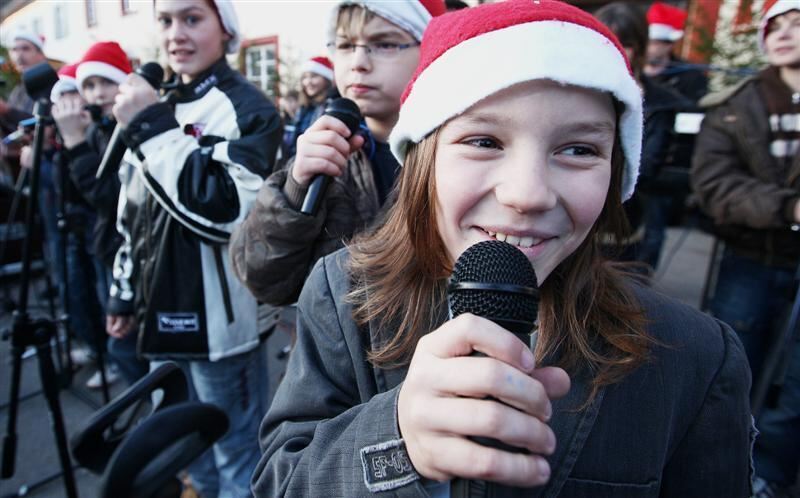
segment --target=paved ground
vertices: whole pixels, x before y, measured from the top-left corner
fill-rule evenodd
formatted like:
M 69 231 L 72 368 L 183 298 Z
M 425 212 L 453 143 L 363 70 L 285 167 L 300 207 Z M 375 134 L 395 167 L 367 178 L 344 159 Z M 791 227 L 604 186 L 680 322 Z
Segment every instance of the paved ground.
M 40 387 L 36 357 L 24 360 L 21 388 L 22 395 L 34 394 L 20 403 L 18 414 L 18 446 L 16 460 L 16 472 L 11 480 L 0 480 L 0 497 L 17 496 L 17 492 L 37 481 L 58 471 L 59 465 L 46 402 L 42 394 L 35 394 Z M 711 238 L 700 232 L 674 229 L 669 231 L 661 267 L 657 279 L 657 288 L 695 307 L 699 307 L 712 242 Z M 72 388 L 61 391 L 60 402 L 63 409 L 67 433 L 72 435 L 80 425 L 86 421 L 100 403 L 100 394 L 84 389 L 83 384 L 91 372 L 86 369 L 77 373 Z M 5 431 L 9 410 L 4 404 L 8 401 L 10 380 L 9 343 L 0 342 L 0 411 L 0 430 Z M 286 333 L 274 333 L 268 343 L 271 386 L 273 392 L 285 363 L 276 358 L 276 354 L 287 342 Z M 80 497 L 96 496 L 99 478 L 80 468 L 75 471 Z M 61 479 L 57 479 L 29 491 L 28 495 L 37 498 L 53 498 L 65 496 Z M 10 325 L 10 315 L 5 312 L 0 321 L 0 328 L 4 329 Z M 35 316 L 44 313 L 45 309 L 38 307 L 31 311 Z M 112 394 L 121 392 L 121 386 L 116 385 Z M 92 403 L 87 403 L 83 398 L 87 398 Z

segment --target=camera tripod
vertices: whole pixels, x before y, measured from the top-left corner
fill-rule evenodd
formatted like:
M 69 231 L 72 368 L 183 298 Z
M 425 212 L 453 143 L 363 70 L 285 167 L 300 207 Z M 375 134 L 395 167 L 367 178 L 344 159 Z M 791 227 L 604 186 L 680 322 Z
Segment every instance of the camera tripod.
M 25 224 L 28 229 L 24 239 L 20 294 L 18 306 L 13 315 L 12 327 L 10 333 L 12 360 L 12 369 L 7 429 L 3 441 L 2 465 L 0 477 L 9 479 L 14 473 L 16 448 L 17 444 L 16 421 L 19 399 L 19 388 L 21 380 L 22 357 L 26 348 L 31 346 L 36 348 L 41 383 L 51 417 L 67 498 L 77 498 L 77 493 L 71 460 L 69 454 L 61 407 L 58 395 L 59 391 L 56 372 L 51 353 L 51 341 L 55 338 L 57 328 L 52 321 L 44 319 L 32 320 L 28 312 L 28 304 L 31 263 L 31 235 L 38 192 L 44 132 L 50 109 L 48 101 L 43 97 L 36 100 L 34 112 L 38 119 L 34 132 L 33 153 L 33 164 L 31 174 L 31 188 L 29 202 L 26 208 Z

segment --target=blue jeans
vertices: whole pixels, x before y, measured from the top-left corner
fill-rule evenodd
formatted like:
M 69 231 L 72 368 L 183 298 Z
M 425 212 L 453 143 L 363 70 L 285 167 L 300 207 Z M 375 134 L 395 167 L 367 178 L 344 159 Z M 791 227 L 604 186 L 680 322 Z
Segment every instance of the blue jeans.
M 104 320 L 104 309 L 101 303 L 99 294 L 101 274 L 103 270 L 102 263 L 91 253 L 93 216 L 72 216 L 72 225 L 66 240 L 67 252 L 66 256 L 67 274 L 69 293 L 66 297 L 70 328 L 75 335 L 80 338 L 95 352 L 99 350 L 105 351 L 106 336 Z
M 258 442 L 258 429 L 267 409 L 269 384 L 266 360 L 266 342 L 262 342 L 260 346 L 249 352 L 214 362 L 206 361 L 189 361 L 177 362 L 186 375 L 189 382 L 190 398 L 215 405 L 225 412 L 229 420 L 229 430 L 213 447 L 213 451 L 207 451 L 192 463 L 188 469 L 194 486 L 204 498 L 235 498 L 250 497 L 250 479 L 260 457 Z M 160 363 L 152 361 L 151 370 Z
M 61 247 L 63 243 L 59 234 L 57 215 L 58 199 L 54 182 L 54 167 L 52 162 L 45 157 L 41 157 L 39 190 L 37 197 L 37 207 L 39 211 L 44 237 L 43 256 L 53 281 L 58 288 L 62 287 Z
M 666 229 L 675 205 L 675 197 L 664 195 L 649 194 L 643 197 L 644 205 L 643 221 L 645 225 L 645 230 L 643 239 L 639 245 L 637 253 L 637 260 L 641 261 L 649 265 L 655 270 L 658 264 L 661 252 L 666 236 Z
M 753 374 L 753 386 L 762 381 L 761 376 L 763 363 L 773 341 L 777 340 L 785 324 L 785 319 L 797 290 L 794 270 L 769 267 L 751 259 L 734 254 L 730 249 L 726 248 L 721 262 L 718 281 L 710 307 L 713 314 L 733 327 L 743 342 Z M 797 331 L 790 358 L 789 368 L 775 407 L 764 407 L 757 425 L 760 432 L 754 448 L 754 461 L 756 474 L 768 480 L 786 485 L 792 484 L 795 480 L 800 462 L 800 345 L 796 342 Z
M 796 337 L 793 345 L 786 376 L 774 407 L 765 407 L 757 423 L 760 434 L 754 447 L 754 458 L 756 475 L 784 486 L 790 486 L 795 482 L 800 464 L 800 341 Z

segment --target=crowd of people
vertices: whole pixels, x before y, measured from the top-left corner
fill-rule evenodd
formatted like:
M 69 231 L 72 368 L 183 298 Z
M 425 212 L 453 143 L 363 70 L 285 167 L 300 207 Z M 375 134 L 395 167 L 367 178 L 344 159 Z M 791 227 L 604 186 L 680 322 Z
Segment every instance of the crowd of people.
M 325 27 L 328 52 L 302 64 L 299 87 L 280 97 L 280 108 L 228 64 L 227 55 L 238 53 L 242 35 L 232 0 L 154 0 L 155 21 L 167 68 L 159 89 L 133 68 L 123 48 L 114 41 L 95 42 L 79 59 L 61 66 L 49 97 L 53 119 L 41 159 L 40 216 L 49 271 L 57 280 L 70 331 L 85 347 L 72 350 L 74 363 L 99 365 L 86 386 L 135 382 L 164 361 L 175 361 L 188 376 L 190 396 L 224 409 L 230 430 L 187 469 L 191 485 L 200 497 L 359 496 L 385 492 L 408 496 L 523 496 L 522 488 L 535 486 L 551 496 L 789 496 L 800 467 L 800 337 L 790 313 L 800 285 L 800 3 L 776 0 L 764 14 L 757 34 L 767 65 L 732 88 L 709 94 L 707 71 L 674 56 L 686 22 L 686 11 L 658 0 L 648 7 L 611 2 L 591 14 L 556 0 L 511 0 L 472 7 L 454 0 L 338 1 Z M 541 299 L 534 348 L 487 319 L 466 314 L 449 320 L 447 281 L 457 259 L 468 247 L 485 240 L 501 240 L 521 250 L 536 271 Z M 705 311 L 692 309 L 651 289 L 668 226 L 698 218 L 723 247 Z M 293 323 L 290 359 L 270 407 L 265 340 L 288 315 Z M 44 40 L 35 33 L 20 31 L 12 36 L 11 59 L 19 72 L 46 61 Z M 26 174 L 35 161 L 28 133 L 0 148 L 7 178 Z M 1 105 L 3 123 L 25 121 L 35 104 L 20 84 Z M 339 97 L 353 100 L 362 115 L 355 130 L 327 110 Z M 314 178 L 332 177 L 316 213 L 300 211 Z M 675 132 L 676 115 L 685 112 L 706 114 L 698 134 L 689 136 Z M 106 164 L 117 139 L 127 149 L 118 164 Z M 479 444 L 474 437 L 498 439 L 506 449 Z

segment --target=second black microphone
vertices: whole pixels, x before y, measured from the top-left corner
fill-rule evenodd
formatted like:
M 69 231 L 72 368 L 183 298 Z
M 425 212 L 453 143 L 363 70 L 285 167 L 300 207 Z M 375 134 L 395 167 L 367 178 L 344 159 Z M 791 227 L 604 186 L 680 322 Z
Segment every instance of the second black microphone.
M 338 98 L 329 102 L 324 111 L 323 115 L 331 116 L 341 121 L 347 126 L 350 131 L 352 136 L 359 130 L 359 126 L 362 119 L 360 111 L 356 103 L 349 99 L 345 98 Z M 301 207 L 300 212 L 306 215 L 315 216 L 328 185 L 330 181 L 330 177 L 326 175 L 316 175 L 310 183 Z

